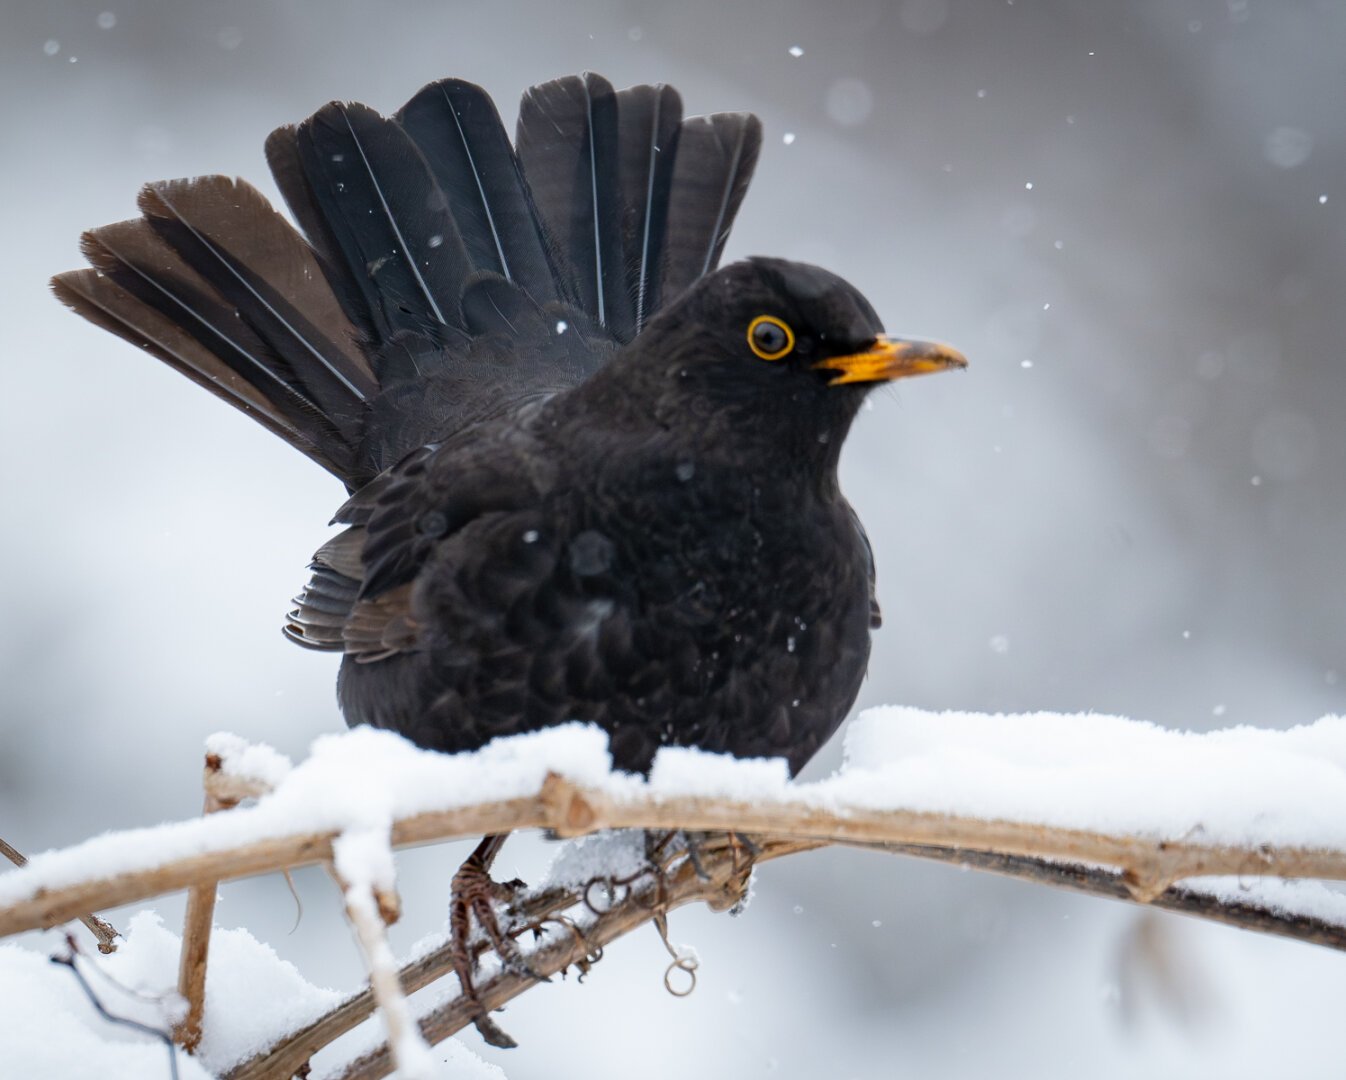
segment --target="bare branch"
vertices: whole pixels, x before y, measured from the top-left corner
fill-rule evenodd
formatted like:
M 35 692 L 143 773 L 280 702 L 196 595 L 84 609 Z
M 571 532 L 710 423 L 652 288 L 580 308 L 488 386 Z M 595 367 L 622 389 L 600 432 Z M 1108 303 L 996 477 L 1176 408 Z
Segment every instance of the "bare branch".
M 1238 846 L 1097 833 L 1033 823 L 993 821 L 905 810 L 818 807 L 805 799 L 755 802 L 640 792 L 619 800 L 601 788 L 586 788 L 551 774 L 533 796 L 420 813 L 393 822 L 388 838 L 395 847 L 532 827 L 571 837 L 609 828 L 636 828 L 668 833 L 685 830 L 754 836 L 759 861 L 835 843 L 958 863 L 1090 894 L 1152 905 L 1242 927 L 1346 950 L 1346 924 L 1216 896 L 1174 882 L 1208 875 L 1346 880 L 1346 852 L 1302 847 Z M 583 889 L 552 888 L 521 896 L 511 910 L 510 934 L 547 930 L 527 958 L 530 968 L 545 975 L 588 964 L 613 940 L 683 904 L 698 901 L 725 908 L 739 896 L 744 878 L 740 844 L 723 842 L 699 859 L 708 878 L 699 877 L 691 858 L 629 889 L 607 910 L 574 913 L 588 898 Z M 37 887 L 0 910 L 0 935 L 60 922 L 88 906 L 132 902 L 186 886 L 214 894 L 215 882 L 334 859 L 337 832 L 274 835 L 211 851 L 208 832 L 203 831 L 197 854 L 110 877 L 88 878 L 47 890 Z M 229 1072 L 229 1080 L 269 1080 L 293 1075 L 317 1051 L 371 1015 L 376 995 L 367 989 Z M 372 970 L 382 1000 L 405 1011 L 405 997 L 453 970 L 448 945 L 396 972 L 385 962 Z M 421 1019 L 425 1038 L 436 1042 L 473 1021 L 479 1006 L 460 995 Z M 197 911 L 184 933 L 183 970 L 201 981 L 188 985 L 188 999 L 200 1002 L 209 920 Z M 492 1010 L 535 985 L 526 974 L 495 968 L 477 984 L 481 1001 Z M 208 770 L 208 810 L 265 792 L 265 783 Z M 386 1048 L 349 1064 L 346 1077 L 386 1076 L 393 1062 Z M 352 921 L 366 950 L 380 946 L 352 910 Z M 194 829 L 201 820 L 174 829 Z
M 408 1079 L 428 1075 L 425 1069 L 427 1048 L 415 1027 L 387 937 L 386 922 L 396 904 L 390 904 L 386 894 L 367 882 L 348 883 L 338 877 L 344 898 L 347 916 L 356 935 L 369 973 L 369 984 L 389 1035 L 386 1046 L 390 1062 L 394 1063 Z
M 1103 867 L 1047 862 L 1030 857 L 978 852 L 949 848 L 878 845 L 870 849 L 953 863 L 1088 895 L 1138 903 L 1242 929 L 1279 936 L 1346 952 L 1346 926 L 1323 918 L 1274 909 L 1251 898 L 1237 902 L 1176 884 L 1150 900 L 1137 897 L 1121 872 Z
M 54 955 L 49 958 L 53 963 L 66 967 L 71 973 L 95 1010 L 109 1023 L 129 1028 L 162 1041 L 168 1049 L 170 1080 L 178 1080 L 179 1074 L 177 1059 L 177 1050 L 169 1033 L 129 1017 L 120 1016 L 109 1011 L 80 969 L 77 962 L 80 954 L 73 935 L 66 934 L 67 953 L 63 955 Z
M 194 1052 L 201 1039 L 208 955 L 218 884 L 218 880 L 204 880 L 189 889 L 186 907 L 179 970 L 179 992 L 187 1002 L 187 1013 L 175 1029 L 174 1038 L 189 1052 Z M 267 793 L 265 785 L 245 783 L 223 771 L 223 762 L 217 754 L 207 753 L 205 760 L 203 778 L 204 797 L 203 814 L 208 815 L 236 806 L 242 799 Z
M 1174 882 L 1209 876 L 1346 879 L 1346 851 L 1250 843 L 1246 846 L 1104 834 L 1049 825 L 890 809 L 820 806 L 805 799 L 745 801 L 692 796 L 663 796 L 641 790 L 618 800 L 603 788 L 585 788 L 552 773 L 532 796 L 402 816 L 379 842 L 396 847 L 534 827 L 570 837 L 615 827 L 752 836 L 759 861 L 834 843 L 943 860 L 1091 894 L 1136 902 L 1346 950 L 1346 925 L 1249 901 L 1232 901 Z M 193 890 L 183 940 L 182 985 L 191 1008 L 178 1038 L 199 1037 L 211 908 L 218 881 L 335 860 L 344 841 L 338 831 L 267 834 L 244 823 L 231 834 L 261 837 L 223 848 L 205 818 L 174 826 L 176 849 L 199 853 L 107 877 L 88 877 L 44 890 L 39 880 L 0 912 L 0 936 L 60 922 L 90 907 L 138 901 L 186 886 Z M 573 966 L 585 971 L 606 944 L 684 904 L 701 900 L 722 909 L 739 898 L 744 879 L 741 843 L 723 839 L 716 846 L 626 889 L 610 908 L 595 911 L 586 890 L 555 887 L 520 896 L 510 913 L 510 936 L 536 930 L 543 935 L 528 956 L 529 968 L 546 976 Z M 292 1076 L 315 1052 L 371 1015 L 378 998 L 412 1057 L 419 1045 L 403 997 L 453 970 L 449 945 L 395 972 L 376 918 L 393 918 L 397 895 L 362 882 L 345 886 L 351 921 L 366 953 L 376 991 L 365 990 L 231 1071 L 228 1080 L 260 1080 Z M 206 812 L 267 793 L 268 783 L 206 760 Z M 460 995 L 420 1020 L 421 1031 L 431 1042 L 447 1038 L 478 1016 L 480 1005 Z M 480 1001 L 493 1010 L 535 984 L 522 972 L 493 968 L 478 984 Z M 386 1047 L 350 1063 L 346 1077 L 385 1076 L 394 1065 Z
M 105 955 L 117 952 L 116 939 L 119 935 L 113 926 L 95 914 L 90 912 L 77 914 L 76 918 L 89 929 L 96 939 L 99 952 Z M 0 838 L 0 851 L 10 862 L 21 867 L 27 864 L 28 860 L 19 850 Z
M 394 822 L 391 842 L 398 847 L 540 827 L 568 837 L 614 827 L 665 830 L 732 831 L 741 835 L 789 837 L 847 844 L 957 849 L 961 851 L 1120 868 L 1130 894 L 1141 901 L 1158 897 L 1175 881 L 1207 876 L 1241 876 L 1346 880 L 1346 851 L 1302 847 L 1236 846 L 1189 840 L 1159 840 L 1014 821 L 988 821 L 969 817 L 906 810 L 826 809 L 800 801 L 744 803 L 733 799 L 645 794 L 618 802 L 601 790 L 582 788 L 552 774 L 535 796 L 417 814 Z M 208 881 L 222 881 L 331 860 L 335 832 L 273 836 L 231 848 L 173 859 L 156 867 L 82 881 L 34 894 L 0 908 L 0 937 L 65 921 L 94 905 L 113 906 L 135 902 Z

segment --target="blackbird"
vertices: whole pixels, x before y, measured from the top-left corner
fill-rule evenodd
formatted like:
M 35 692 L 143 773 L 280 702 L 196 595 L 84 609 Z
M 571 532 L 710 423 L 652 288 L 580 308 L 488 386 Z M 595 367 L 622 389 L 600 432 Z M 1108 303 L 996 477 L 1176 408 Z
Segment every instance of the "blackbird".
M 859 691 L 878 618 L 871 547 L 836 478 L 841 445 L 865 396 L 877 383 L 965 364 L 948 346 L 887 338 L 871 305 L 846 281 L 818 267 L 766 257 L 715 268 L 759 155 L 761 123 L 746 112 L 683 119 L 679 94 L 667 85 L 616 90 L 598 75 L 545 82 L 523 95 L 514 146 L 483 89 L 455 78 L 427 85 L 390 119 L 356 103 L 333 103 L 267 139 L 267 160 L 303 236 L 245 182 L 217 176 L 148 184 L 139 195 L 140 218 L 86 232 L 82 250 L 94 268 L 58 275 L 53 289 L 73 310 L 150 352 L 266 426 L 342 480 L 351 496 L 334 518 L 347 528 L 319 549 L 284 631 L 297 644 L 343 654 L 337 693 L 347 721 L 396 730 L 427 749 L 467 751 L 493 738 L 580 719 L 607 731 L 616 768 L 647 772 L 659 746 L 681 745 L 745 756 L 782 756 L 795 773 L 837 729 Z M 488 838 L 474 871 L 486 868 L 499 843 Z M 488 923 L 479 891 L 467 905 Z

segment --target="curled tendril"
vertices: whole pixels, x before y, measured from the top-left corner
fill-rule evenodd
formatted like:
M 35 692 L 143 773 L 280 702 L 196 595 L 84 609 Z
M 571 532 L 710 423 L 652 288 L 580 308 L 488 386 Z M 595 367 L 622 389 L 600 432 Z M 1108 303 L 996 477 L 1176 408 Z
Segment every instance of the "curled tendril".
M 653 921 L 664 945 L 672 959 L 664 974 L 663 980 L 667 992 L 676 997 L 686 997 L 695 990 L 697 983 L 697 969 L 700 963 L 693 955 L 679 951 L 668 939 L 668 927 L 666 913 L 655 916 Z M 679 989 L 674 986 L 672 980 L 675 971 L 679 971 L 686 975 L 689 981 L 685 988 Z
M 630 883 L 610 876 L 597 876 L 585 884 L 583 895 L 583 903 L 596 916 L 603 916 L 627 901 L 631 892 Z M 595 903 L 595 891 L 600 887 L 605 895 L 605 902 Z
M 694 958 L 687 956 L 679 956 L 671 962 L 665 972 L 663 980 L 667 992 L 673 996 L 682 998 L 688 996 L 695 990 L 697 982 L 696 971 L 698 964 Z M 675 970 L 680 970 L 688 976 L 689 981 L 687 986 L 682 989 L 676 988 L 672 983 L 673 974 Z
M 618 907 L 629 903 L 644 910 L 653 911 L 662 906 L 666 898 L 665 868 L 660 866 L 646 866 L 626 876 L 596 876 L 585 884 L 582 895 L 583 904 L 596 916 L 606 915 Z M 653 878 L 656 887 L 652 889 L 637 888 L 637 883 L 646 878 Z M 606 895 L 606 903 L 595 903 L 595 889 L 601 888 Z

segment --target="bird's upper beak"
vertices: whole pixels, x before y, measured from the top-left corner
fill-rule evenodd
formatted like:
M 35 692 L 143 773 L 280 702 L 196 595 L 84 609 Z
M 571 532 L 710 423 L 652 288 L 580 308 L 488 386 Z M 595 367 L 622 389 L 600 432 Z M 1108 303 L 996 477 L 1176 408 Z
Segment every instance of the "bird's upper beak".
M 813 364 L 814 369 L 839 372 L 830 385 L 850 383 L 887 381 L 967 366 L 967 358 L 950 346 L 940 343 L 880 336 L 869 348 L 855 353 L 830 357 Z

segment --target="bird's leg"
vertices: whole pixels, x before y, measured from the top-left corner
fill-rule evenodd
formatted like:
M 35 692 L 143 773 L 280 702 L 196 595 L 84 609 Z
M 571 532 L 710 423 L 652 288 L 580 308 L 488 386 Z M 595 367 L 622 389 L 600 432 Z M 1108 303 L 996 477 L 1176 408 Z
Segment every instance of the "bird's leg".
M 486 1043 L 503 1048 L 512 1048 L 518 1044 L 491 1020 L 478 1000 L 473 977 L 474 961 L 469 939 L 474 918 L 507 971 L 539 980 L 544 979 L 527 964 L 516 943 L 501 928 L 494 909 L 494 902 L 509 900 L 524 883 L 517 880 L 501 884 L 491 879 L 489 870 L 509 834 L 487 835 L 459 869 L 453 878 L 449 920 L 453 948 L 452 962 L 465 996 L 480 1006 L 474 1023 Z
M 709 876 L 704 867 L 703 854 L 710 841 L 723 838 L 733 852 L 735 872 L 740 872 L 745 869 L 750 869 L 754 860 L 761 854 L 762 848 L 747 835 L 731 831 L 723 832 L 697 832 L 689 831 L 685 834 L 686 852 L 689 860 L 698 877 L 703 881 L 709 880 Z
M 685 835 L 685 847 L 688 859 L 698 879 L 703 882 L 710 882 L 710 875 L 705 869 L 702 857 L 702 846 L 711 834 L 706 833 L 687 831 Z
M 731 913 L 738 914 L 746 899 L 746 887 L 755 862 L 762 851 L 761 847 L 748 836 L 733 831 L 719 832 L 702 832 L 686 831 L 684 835 L 687 858 L 698 878 L 705 883 L 712 879 L 705 867 L 704 855 L 712 849 L 712 844 L 719 849 L 727 845 L 732 854 L 734 878 L 739 882 L 741 895 L 731 908 Z
M 656 877 L 662 877 L 667 868 L 671 855 L 676 856 L 676 841 L 680 835 L 680 830 L 645 830 L 645 856 L 650 870 Z
M 730 842 L 734 849 L 736 860 L 736 870 L 738 866 L 737 860 L 741 848 L 746 853 L 745 865 L 750 868 L 755 860 L 762 854 L 762 848 L 748 835 L 730 831 L 728 835 Z

